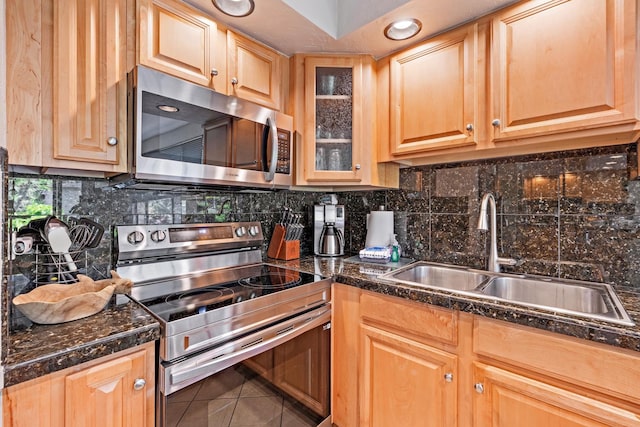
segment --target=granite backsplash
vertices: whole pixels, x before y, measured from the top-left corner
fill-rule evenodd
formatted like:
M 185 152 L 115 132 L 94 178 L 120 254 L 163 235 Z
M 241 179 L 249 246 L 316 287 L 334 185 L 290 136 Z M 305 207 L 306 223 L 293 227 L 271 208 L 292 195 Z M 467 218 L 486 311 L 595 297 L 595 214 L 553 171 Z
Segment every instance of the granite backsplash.
M 486 265 L 488 234 L 477 230 L 480 200 L 485 192 L 494 192 L 498 207 L 498 244 L 501 255 L 519 259 L 523 262 L 511 271 L 612 282 L 617 285 L 640 286 L 640 181 L 634 181 L 637 169 L 636 144 L 627 144 L 602 148 L 401 169 L 399 190 L 338 192 L 338 201 L 346 206 L 346 253 L 355 254 L 364 247 L 366 214 L 382 205 L 395 212 L 395 226 L 404 257 L 480 267 Z M 302 255 L 312 254 L 311 208 L 322 193 L 291 191 L 245 193 L 212 190 L 203 192 L 168 192 L 111 188 L 107 180 L 56 176 L 13 175 L 9 178 L 8 207 L 10 228 L 34 213 L 27 206 L 43 206 L 62 219 L 85 216 L 95 220 L 111 231 L 115 224 L 182 223 L 252 220 L 261 222 L 266 238 L 264 251 L 284 205 L 302 214 L 307 226 L 301 242 Z M 88 274 L 96 279 L 107 275 L 111 265 L 111 232 L 107 232 L 99 247 L 88 251 Z M 28 272 L 34 260 L 19 256 L 12 266 L 14 273 Z

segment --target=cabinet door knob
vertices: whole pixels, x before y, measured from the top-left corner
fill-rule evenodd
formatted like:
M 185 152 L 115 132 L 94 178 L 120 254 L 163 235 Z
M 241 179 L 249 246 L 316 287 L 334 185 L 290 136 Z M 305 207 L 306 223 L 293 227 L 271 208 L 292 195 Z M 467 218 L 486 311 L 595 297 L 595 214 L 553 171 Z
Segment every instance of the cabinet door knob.
M 361 165 L 360 164 L 356 164 L 355 167 L 356 170 L 360 170 L 361 169 Z
M 216 68 L 212 68 L 210 73 L 212 77 L 217 76 L 219 73 L 217 69 Z
M 231 80 L 232 85 L 234 85 L 234 86 L 238 84 L 238 79 L 235 77 L 234 76 Z
M 107 140 L 107 144 L 110 146 L 114 146 L 117 145 L 118 141 L 116 137 L 109 137 Z
M 145 379 L 141 378 L 139 378 L 135 380 L 133 386 L 134 390 L 138 391 L 143 389 L 145 387 L 146 383 Z
M 479 394 L 482 394 L 484 391 L 484 387 L 482 383 L 476 383 L 474 386 L 475 391 Z
M 453 380 L 453 374 L 451 373 L 446 373 L 444 376 L 445 381 L 448 382 L 452 382 Z
M 466 126 L 466 130 L 470 132 L 472 132 L 474 128 L 473 124 L 469 123 Z
M 498 119 L 494 119 L 491 123 L 491 125 L 495 127 L 499 127 L 501 125 L 501 121 Z

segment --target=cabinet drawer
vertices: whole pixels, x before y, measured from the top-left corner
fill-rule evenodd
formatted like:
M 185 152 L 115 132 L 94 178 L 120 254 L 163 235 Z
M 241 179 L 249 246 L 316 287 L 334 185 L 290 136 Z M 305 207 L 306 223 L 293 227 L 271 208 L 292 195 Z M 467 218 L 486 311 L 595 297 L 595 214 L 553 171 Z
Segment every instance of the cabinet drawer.
M 458 321 L 457 312 L 420 303 L 411 302 L 398 298 L 367 292 L 363 292 L 360 299 L 361 316 L 365 322 L 368 320 L 382 325 L 386 325 L 396 328 L 398 332 L 411 334 L 415 337 L 419 337 L 457 346 L 457 334 Z
M 640 353 L 634 355 L 632 351 L 612 348 L 603 344 L 591 343 L 578 339 L 483 318 L 475 318 L 474 323 L 474 353 L 505 362 L 568 382 L 610 394 L 625 400 L 636 401 L 640 398 Z

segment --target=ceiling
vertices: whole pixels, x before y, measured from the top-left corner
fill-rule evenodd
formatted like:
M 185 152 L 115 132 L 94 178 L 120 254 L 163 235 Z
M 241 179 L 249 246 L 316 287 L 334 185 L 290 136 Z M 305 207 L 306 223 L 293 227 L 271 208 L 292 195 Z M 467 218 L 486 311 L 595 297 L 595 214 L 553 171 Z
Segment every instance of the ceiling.
M 286 54 L 323 52 L 332 53 L 367 53 L 379 58 L 426 38 L 515 2 L 515 0 L 256 0 L 253 14 L 240 18 L 230 17 L 218 11 L 209 0 L 183 0 L 210 15 L 216 20 L 240 31 Z M 383 30 L 392 21 L 411 17 L 419 19 L 423 26 L 417 37 L 403 41 L 391 41 L 384 37 Z

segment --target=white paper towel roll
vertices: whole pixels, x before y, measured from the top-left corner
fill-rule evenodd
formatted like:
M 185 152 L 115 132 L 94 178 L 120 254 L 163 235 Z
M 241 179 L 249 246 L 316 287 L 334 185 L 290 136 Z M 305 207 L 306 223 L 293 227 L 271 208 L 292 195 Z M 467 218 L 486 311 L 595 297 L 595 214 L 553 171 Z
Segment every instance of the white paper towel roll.
M 367 230 L 366 241 L 365 243 L 367 248 L 378 246 L 388 246 L 393 241 L 394 227 L 394 215 L 393 211 L 372 211 L 367 217 Z

